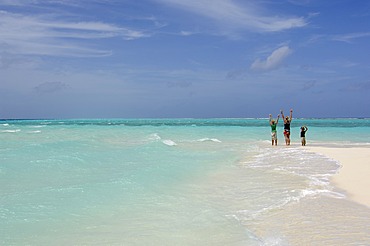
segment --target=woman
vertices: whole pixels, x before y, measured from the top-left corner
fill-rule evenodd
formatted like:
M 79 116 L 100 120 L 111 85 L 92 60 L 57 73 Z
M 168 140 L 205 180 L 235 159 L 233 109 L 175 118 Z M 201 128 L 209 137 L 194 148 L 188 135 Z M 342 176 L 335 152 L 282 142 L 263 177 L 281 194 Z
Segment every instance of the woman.
M 284 134 L 286 145 L 290 145 L 290 126 L 292 119 L 292 114 L 293 110 L 291 108 L 290 113 L 290 117 L 287 116 L 285 117 L 282 109 L 281 112 L 281 114 L 284 121 Z
M 269 118 L 269 120 L 271 128 L 272 145 L 274 145 L 274 142 L 276 147 L 277 144 L 277 130 L 276 130 L 280 115 L 277 116 L 277 120 L 276 121 L 272 119 L 272 115 L 270 113 Z

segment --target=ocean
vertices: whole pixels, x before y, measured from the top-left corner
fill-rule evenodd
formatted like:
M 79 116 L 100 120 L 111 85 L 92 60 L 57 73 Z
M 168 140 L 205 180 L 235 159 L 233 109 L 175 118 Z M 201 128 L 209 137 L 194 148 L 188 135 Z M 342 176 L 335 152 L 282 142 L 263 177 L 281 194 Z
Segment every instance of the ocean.
M 353 202 L 346 198 L 346 193 L 333 186 L 328 180 L 340 169 L 340 163 L 325 156 L 308 151 L 300 145 L 299 128 L 307 124 L 307 145 L 345 147 L 361 146 L 370 147 L 370 119 L 292 119 L 292 146 L 285 146 L 281 121 L 278 126 L 278 146 L 271 146 L 270 127 L 267 119 L 74 119 L 70 120 L 0 120 L 0 245 L 219 245 L 370 245 L 370 208 Z

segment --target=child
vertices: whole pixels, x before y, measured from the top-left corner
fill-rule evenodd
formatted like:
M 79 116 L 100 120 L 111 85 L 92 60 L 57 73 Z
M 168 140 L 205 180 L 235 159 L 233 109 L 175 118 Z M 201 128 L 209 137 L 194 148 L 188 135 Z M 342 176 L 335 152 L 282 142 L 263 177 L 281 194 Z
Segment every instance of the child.
M 306 144 L 306 140 L 305 135 L 308 130 L 309 129 L 305 126 L 303 126 L 302 125 L 300 134 L 302 146 L 305 146 Z

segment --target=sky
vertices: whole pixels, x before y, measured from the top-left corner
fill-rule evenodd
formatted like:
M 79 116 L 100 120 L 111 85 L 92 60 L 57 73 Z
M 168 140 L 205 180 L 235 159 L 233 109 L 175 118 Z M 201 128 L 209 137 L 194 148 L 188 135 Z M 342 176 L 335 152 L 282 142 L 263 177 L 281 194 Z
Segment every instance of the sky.
M 77 118 L 241 118 L 277 116 L 282 108 L 286 114 L 293 108 L 293 117 L 370 117 L 370 1 L 356 0 L 185 0 L 0 0 L 0 119 Z

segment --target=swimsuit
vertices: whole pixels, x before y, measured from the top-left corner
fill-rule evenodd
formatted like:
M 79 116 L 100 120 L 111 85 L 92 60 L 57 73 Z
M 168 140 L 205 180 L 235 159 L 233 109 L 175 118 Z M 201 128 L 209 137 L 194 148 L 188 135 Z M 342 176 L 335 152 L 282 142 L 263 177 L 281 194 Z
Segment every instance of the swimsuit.
M 277 140 L 277 131 L 276 133 L 277 124 L 271 124 L 271 134 L 272 140 Z
M 284 126 L 284 130 L 286 130 L 290 131 L 290 121 L 289 123 L 285 123 Z
M 290 134 L 290 121 L 289 123 L 285 123 L 284 126 L 284 135 L 285 135 L 289 136 Z
M 276 133 L 277 124 L 272 124 L 271 127 L 271 131 L 274 132 L 275 131 Z

